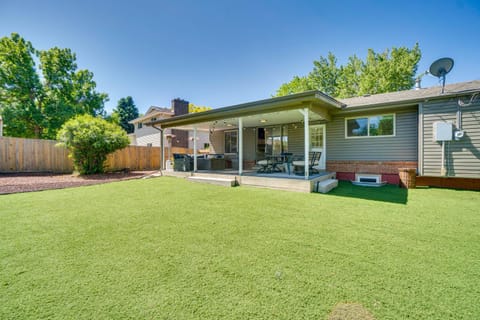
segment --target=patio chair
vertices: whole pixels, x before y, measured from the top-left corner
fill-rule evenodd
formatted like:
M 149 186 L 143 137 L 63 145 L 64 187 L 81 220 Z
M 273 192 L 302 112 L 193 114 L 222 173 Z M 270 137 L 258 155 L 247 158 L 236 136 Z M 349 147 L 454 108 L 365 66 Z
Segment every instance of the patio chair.
M 319 172 L 316 166 L 318 166 L 321 156 L 321 152 L 311 152 L 310 158 L 308 162 L 307 161 L 309 173 L 317 173 Z M 293 160 L 292 163 L 295 169 L 296 168 L 301 167 L 305 168 L 306 162 L 303 160 Z M 304 173 L 304 169 L 303 171 L 296 169 L 295 174 L 299 175 L 303 175 Z
M 281 156 L 283 159 L 283 167 L 285 172 L 289 172 L 288 173 L 289 176 L 291 174 L 291 170 L 293 158 L 293 153 L 289 153 L 285 152 L 281 154 Z

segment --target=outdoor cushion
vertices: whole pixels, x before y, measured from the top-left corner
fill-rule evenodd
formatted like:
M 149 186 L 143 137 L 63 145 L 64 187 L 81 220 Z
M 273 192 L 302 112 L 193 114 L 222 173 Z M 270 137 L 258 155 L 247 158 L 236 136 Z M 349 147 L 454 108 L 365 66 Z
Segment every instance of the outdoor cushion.
M 303 166 L 305 165 L 305 161 L 303 160 L 296 160 L 298 161 L 294 161 L 291 163 L 295 166 Z M 315 161 L 315 164 L 314 162 L 313 166 L 317 166 L 319 165 L 319 161 Z

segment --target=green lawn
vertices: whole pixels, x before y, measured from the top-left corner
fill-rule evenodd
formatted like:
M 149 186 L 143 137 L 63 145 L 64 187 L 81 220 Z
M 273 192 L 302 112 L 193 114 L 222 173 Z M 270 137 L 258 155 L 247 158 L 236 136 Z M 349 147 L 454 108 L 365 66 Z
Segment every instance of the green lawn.
M 355 187 L 345 183 L 329 194 L 305 194 L 243 187 L 229 188 L 192 183 L 181 179 L 164 177 L 155 179 L 130 181 L 69 189 L 0 196 L 0 319 L 106 319 L 325 319 L 336 304 L 342 302 L 357 302 L 365 307 L 378 319 L 475 319 L 480 315 L 480 192 L 433 189 L 404 190 L 390 186 L 377 189 Z

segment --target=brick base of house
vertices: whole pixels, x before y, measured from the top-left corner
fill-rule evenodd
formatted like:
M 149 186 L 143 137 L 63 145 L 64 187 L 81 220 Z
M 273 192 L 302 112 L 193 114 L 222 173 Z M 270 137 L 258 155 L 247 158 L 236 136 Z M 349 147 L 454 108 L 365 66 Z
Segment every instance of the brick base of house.
M 244 160 L 243 164 L 243 168 L 249 170 L 249 169 L 253 169 L 254 166 L 255 168 L 256 162 L 257 161 Z
M 399 168 L 412 168 L 416 169 L 419 164 L 415 161 L 362 161 L 340 160 L 329 160 L 326 164 L 327 171 L 336 172 L 337 179 L 342 180 L 355 180 L 355 173 L 381 174 L 382 181 L 385 181 L 389 184 L 394 184 L 398 185 L 400 183 L 399 172 Z

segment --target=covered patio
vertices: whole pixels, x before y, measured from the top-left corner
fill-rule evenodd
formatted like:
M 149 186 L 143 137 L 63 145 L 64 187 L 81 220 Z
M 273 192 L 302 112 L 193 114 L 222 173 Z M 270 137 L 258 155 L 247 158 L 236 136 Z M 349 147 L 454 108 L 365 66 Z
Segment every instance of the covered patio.
M 280 178 L 291 180 L 310 180 L 325 176 L 326 143 L 325 126 L 331 119 L 331 114 L 343 107 L 341 103 L 319 91 L 307 92 L 220 108 L 198 113 L 187 114 L 166 119 L 160 119 L 148 124 L 160 130 L 162 137 L 165 129 L 172 128 L 193 131 L 193 167 L 190 175 L 208 174 L 233 175 L 244 178 L 248 177 L 261 179 Z M 199 153 L 200 148 L 204 150 L 206 146 L 198 146 L 196 136 L 200 131 L 209 132 L 209 154 Z M 315 164 L 316 172 L 309 164 L 313 153 L 320 157 Z M 166 159 L 162 159 L 162 169 L 166 168 Z M 276 159 L 271 165 L 268 159 Z M 162 144 L 162 150 L 166 147 Z M 289 160 L 285 161 L 289 155 Z

